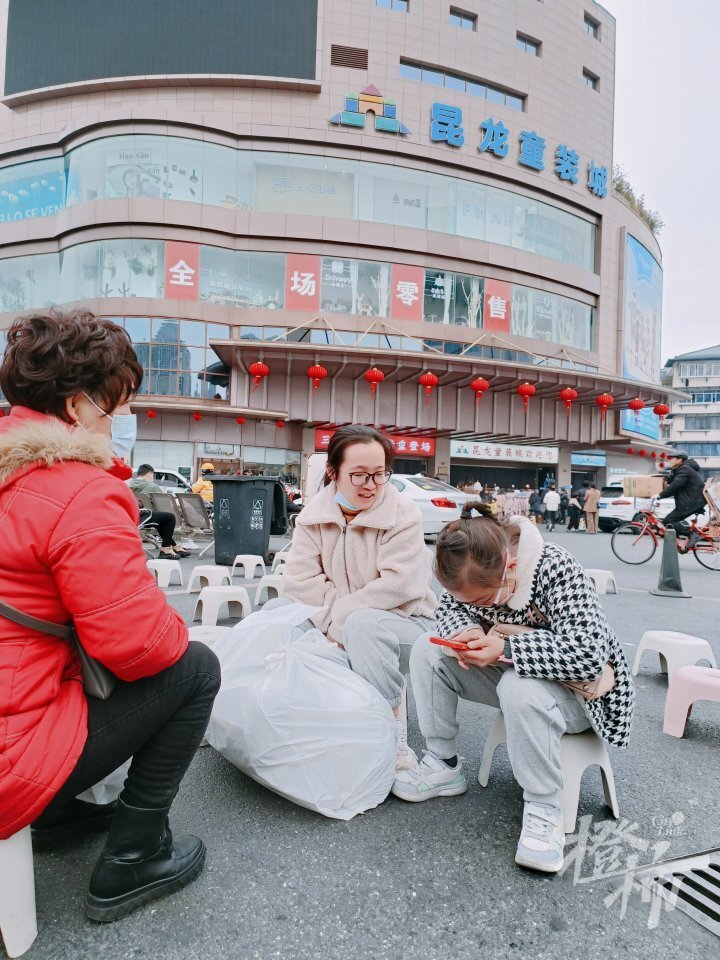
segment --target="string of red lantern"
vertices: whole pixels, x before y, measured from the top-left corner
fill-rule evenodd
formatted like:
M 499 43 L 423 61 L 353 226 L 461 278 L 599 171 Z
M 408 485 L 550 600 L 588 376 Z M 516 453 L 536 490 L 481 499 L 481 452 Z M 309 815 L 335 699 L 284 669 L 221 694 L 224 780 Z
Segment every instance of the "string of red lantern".
M 565 404 L 567 416 L 569 417 L 571 410 L 572 403 L 577 399 L 578 393 L 574 388 L 566 387 L 559 392 L 559 397 Z
M 281 420 L 277 420 L 279 421 L 276 421 L 276 427 L 281 430 L 285 428 L 285 422 Z
M 364 373 L 364 378 L 371 386 L 371 395 L 375 396 L 378 384 L 382 383 L 385 378 L 384 373 L 376 367 L 373 367 Z
M 250 375 L 254 377 L 254 385 L 252 389 L 252 393 L 256 390 L 264 378 L 270 374 L 270 369 L 264 362 L 258 361 L 250 365 L 249 370 Z
M 200 412 L 196 412 L 192 414 L 192 417 L 196 422 L 200 422 L 202 420 L 203 416 Z
M 470 388 L 474 391 L 476 399 L 476 407 L 480 403 L 483 393 L 490 389 L 490 383 L 483 377 L 477 377 L 469 384 Z
M 244 417 L 243 416 L 240 416 L 236 417 L 236 423 L 240 426 L 244 425 L 246 421 Z
M 630 455 L 634 455 L 635 451 L 633 447 L 629 447 L 627 451 L 628 454 Z
M 152 420 L 156 418 L 157 417 L 157 413 L 155 410 L 151 409 L 147 411 L 146 416 L 147 420 Z
M 536 392 L 536 387 L 528 382 L 526 382 L 518 386 L 517 392 L 521 397 L 523 402 L 524 412 L 527 413 L 529 400 Z
M 439 383 L 439 379 L 433 372 L 425 372 L 419 377 L 418 382 L 425 390 L 425 402 L 428 403 L 433 387 L 437 387 Z
M 595 403 L 601 408 L 601 418 L 604 423 L 607 411 L 614 403 L 614 397 L 608 393 L 604 393 L 596 397 Z
M 631 400 L 628 404 L 628 408 L 634 413 L 634 418 L 636 425 L 639 417 L 640 410 L 644 409 L 645 405 L 644 401 L 638 397 Z
M 315 392 L 318 388 L 321 380 L 322 380 L 328 376 L 328 372 L 326 368 L 319 364 L 314 364 L 308 368 L 307 375 L 313 382 L 312 387 Z
M 654 406 L 653 411 L 654 414 L 659 417 L 660 424 L 664 419 L 670 412 L 670 407 L 663 403 L 659 403 Z

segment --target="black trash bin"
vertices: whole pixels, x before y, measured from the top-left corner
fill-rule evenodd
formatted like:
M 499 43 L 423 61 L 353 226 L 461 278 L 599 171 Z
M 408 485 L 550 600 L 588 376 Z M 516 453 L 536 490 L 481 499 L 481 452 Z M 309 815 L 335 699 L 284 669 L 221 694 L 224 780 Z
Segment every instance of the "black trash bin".
M 260 555 L 270 562 L 269 543 L 271 533 L 284 533 L 287 528 L 287 517 L 280 514 L 277 521 L 278 505 L 285 491 L 275 478 L 248 476 L 213 476 L 215 543 L 215 563 L 222 565 L 231 565 L 238 554 L 251 554 Z

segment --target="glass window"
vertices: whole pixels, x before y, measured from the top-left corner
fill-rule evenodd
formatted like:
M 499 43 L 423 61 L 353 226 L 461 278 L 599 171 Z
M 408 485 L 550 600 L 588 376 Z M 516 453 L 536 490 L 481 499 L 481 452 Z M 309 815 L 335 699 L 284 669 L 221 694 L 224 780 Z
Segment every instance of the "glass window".
M 147 318 L 131 317 L 126 317 L 124 321 L 124 326 L 134 344 L 148 343 L 150 339 L 150 320 Z
M 540 42 L 527 37 L 521 34 L 517 34 L 516 39 L 516 47 L 520 50 L 528 53 L 535 57 L 539 56 L 540 48 Z
M 9 166 L 0 170 L 0 223 L 57 215 L 65 207 L 65 181 L 64 158 L 58 157 Z
M 504 91 L 488 86 L 487 89 L 487 100 L 490 102 L 505 105 L 505 95 Z
M 463 78 L 453 74 L 445 74 L 445 86 L 456 91 L 465 92 L 466 82 Z
M 426 270 L 425 275 L 424 301 L 423 308 L 423 318 L 425 322 L 448 324 L 454 322 L 454 274 L 450 272 Z
M 482 278 L 460 274 L 456 274 L 454 288 L 454 321 L 456 325 L 475 329 L 482 326 L 482 316 L 484 285 Z
M 253 253 L 248 254 L 247 306 L 264 309 L 278 309 L 283 307 L 284 299 L 285 255 L 275 253 Z
M 594 38 L 599 39 L 600 31 L 600 23 L 586 13 L 584 19 L 584 29 L 586 33 Z
M 422 78 L 422 71 L 420 67 L 407 63 L 401 63 L 400 65 L 399 76 L 404 79 L 414 80 L 415 81 L 420 82 Z
M 476 29 L 477 18 L 475 15 L 451 8 L 449 15 L 449 23 L 461 29 L 472 31 Z
M 588 70 L 583 68 L 583 75 L 582 73 L 584 84 L 594 90 L 598 90 L 599 84 L 599 78 Z
M 408 4 L 409 0 L 376 0 L 376 5 L 380 8 L 397 10 L 403 12 L 408 12 Z
M 525 102 L 523 98 L 509 93 L 506 96 L 506 106 L 511 109 L 521 112 L 525 110 Z
M 466 88 L 468 93 L 474 96 L 485 98 L 487 97 L 487 85 L 468 80 L 466 84 Z
M 439 71 L 426 68 L 422 68 L 422 82 L 427 84 L 443 86 L 444 82 L 444 74 Z

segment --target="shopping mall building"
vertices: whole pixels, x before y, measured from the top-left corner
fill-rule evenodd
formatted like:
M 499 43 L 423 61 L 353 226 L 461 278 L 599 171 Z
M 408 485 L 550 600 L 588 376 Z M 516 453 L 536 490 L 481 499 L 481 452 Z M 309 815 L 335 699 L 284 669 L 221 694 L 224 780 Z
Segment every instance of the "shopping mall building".
M 134 460 L 194 474 L 209 459 L 221 473 L 241 469 L 300 476 L 310 454 L 325 447 L 334 428 L 348 422 L 376 424 L 395 438 L 401 470 L 502 484 L 540 482 L 551 472 L 566 484 L 572 473 L 605 482 L 610 475 L 645 472 L 661 449 L 654 406 L 676 396 L 659 383 L 662 275 L 660 246 L 641 218 L 612 190 L 615 21 L 595 0 L 463 0 L 461 9 L 439 0 L 144 0 L 102 5 L 93 0 L 55 0 L 41 9 L 26 0 L 0 0 L 4 89 L 0 106 L 0 332 L 18 315 L 54 304 L 91 310 L 126 326 L 147 373 L 135 406 L 141 427 Z M 620 89 L 616 98 L 628 109 L 632 91 Z M 627 409 L 634 397 L 646 404 L 640 411 Z

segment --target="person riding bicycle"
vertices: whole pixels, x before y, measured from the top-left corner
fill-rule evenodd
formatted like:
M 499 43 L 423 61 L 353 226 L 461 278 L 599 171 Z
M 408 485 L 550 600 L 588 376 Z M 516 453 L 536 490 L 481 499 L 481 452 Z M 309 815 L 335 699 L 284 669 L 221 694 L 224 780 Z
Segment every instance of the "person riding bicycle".
M 687 525 L 682 522 L 687 518 L 704 510 L 705 504 L 703 493 L 705 482 L 696 461 L 690 458 L 687 452 L 678 449 L 669 460 L 672 472 L 670 481 L 659 495 L 657 499 L 675 498 L 675 508 L 662 520 L 667 528 L 674 528 L 678 534 L 688 534 Z M 695 534 L 687 545 L 691 546 L 700 538 Z

